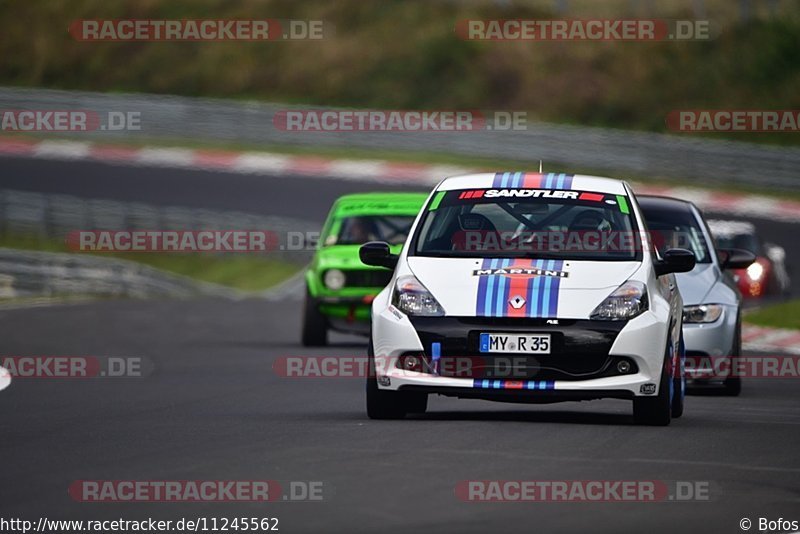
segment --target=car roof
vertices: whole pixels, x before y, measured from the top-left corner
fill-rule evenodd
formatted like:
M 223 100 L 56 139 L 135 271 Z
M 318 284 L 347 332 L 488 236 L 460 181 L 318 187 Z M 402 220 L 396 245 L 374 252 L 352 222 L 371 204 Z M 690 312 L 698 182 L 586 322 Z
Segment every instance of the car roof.
M 404 192 L 370 192 L 366 193 L 357 193 L 345 195 L 337 199 L 332 210 L 338 215 L 345 214 L 374 214 L 378 215 L 386 213 L 416 215 L 419 211 L 428 197 L 428 193 Z
M 503 172 L 485 173 L 455 176 L 444 179 L 437 187 L 437 191 L 445 191 L 467 189 L 511 188 L 530 189 L 559 189 L 585 191 L 621 195 L 627 195 L 624 181 L 615 179 L 586 175 L 579 175 L 560 173 Z
M 684 211 L 692 211 L 693 203 L 689 201 L 672 197 L 668 197 L 653 195 L 643 195 L 637 194 L 636 197 L 640 207 L 645 208 L 668 209 Z

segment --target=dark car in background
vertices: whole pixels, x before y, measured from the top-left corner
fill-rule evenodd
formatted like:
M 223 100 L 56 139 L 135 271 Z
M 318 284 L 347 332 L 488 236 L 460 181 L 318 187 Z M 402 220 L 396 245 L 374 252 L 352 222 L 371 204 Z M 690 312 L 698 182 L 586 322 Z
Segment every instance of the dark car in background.
M 783 296 L 788 295 L 790 288 L 790 279 L 789 272 L 786 262 L 786 252 L 782 247 L 762 241 L 754 225 L 750 222 L 733 220 L 709 220 L 709 224 L 716 243 L 719 248 L 734 248 L 748 250 L 756 256 L 756 260 L 746 268 L 733 270 L 733 275 L 743 296 L 748 299 L 757 299 L 767 296 Z

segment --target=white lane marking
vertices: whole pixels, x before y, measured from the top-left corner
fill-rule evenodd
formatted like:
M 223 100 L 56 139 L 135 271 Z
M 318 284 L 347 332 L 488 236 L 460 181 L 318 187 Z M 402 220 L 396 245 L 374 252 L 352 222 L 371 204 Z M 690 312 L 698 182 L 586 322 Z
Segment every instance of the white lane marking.
M 135 162 L 140 164 L 161 166 L 174 167 L 194 167 L 194 151 L 187 149 L 163 148 L 143 148 L 134 159 Z
M 328 173 L 329 175 L 342 178 L 348 180 L 369 180 L 384 175 L 384 162 L 379 160 L 350 160 L 344 159 L 342 160 L 335 160 L 331 162 Z
M 800 354 L 800 330 L 771 328 L 752 325 L 744 325 L 742 339 L 743 345 L 743 349 L 760 352 L 773 352 L 787 354 Z
M 749 343 L 743 343 L 743 349 L 749 351 L 769 353 L 773 352 L 787 354 L 800 354 L 800 347 L 781 347 L 770 344 L 765 344 L 758 342 L 751 342 Z
M 233 161 L 229 170 L 242 173 L 265 174 L 278 174 L 283 172 L 288 168 L 291 158 L 288 156 L 265 153 L 244 153 Z
M 680 187 L 682 188 L 670 188 L 667 195 L 679 198 L 683 198 L 691 201 L 701 207 L 713 204 L 713 193 L 710 191 L 693 188 Z
M 88 157 L 90 153 L 92 145 L 86 142 L 60 141 L 42 141 L 36 145 L 33 151 L 34 157 L 49 159 L 64 159 L 73 160 L 84 159 Z
M 443 179 L 447 177 L 468 174 L 476 171 L 462 167 L 445 165 L 432 165 L 425 169 L 421 176 L 422 181 L 431 185 L 435 185 Z
M 217 161 L 212 165 L 203 164 L 202 152 L 189 149 L 145 147 L 134 152 L 132 157 L 122 160 L 117 157 L 104 158 L 102 150 L 93 153 L 94 144 L 87 142 L 61 141 L 42 141 L 33 145 L 31 156 L 35 158 L 73 160 L 86 159 L 101 160 L 105 159 L 116 164 L 142 165 L 190 168 L 205 170 L 217 170 L 224 169 L 230 172 L 276 175 L 291 171 L 297 178 L 326 176 L 370 182 L 397 183 L 409 182 L 424 185 L 433 185 L 448 176 L 477 172 L 473 169 L 447 165 L 434 165 L 394 162 L 379 160 L 329 160 L 307 156 L 290 156 L 268 153 L 244 153 L 227 163 Z M 720 199 L 713 191 L 698 188 L 684 187 L 667 188 L 635 183 L 636 188 L 644 192 L 650 190 L 662 195 L 677 196 L 693 200 L 704 209 L 718 213 L 765 218 L 800 224 L 800 202 L 779 200 L 768 197 L 724 194 Z

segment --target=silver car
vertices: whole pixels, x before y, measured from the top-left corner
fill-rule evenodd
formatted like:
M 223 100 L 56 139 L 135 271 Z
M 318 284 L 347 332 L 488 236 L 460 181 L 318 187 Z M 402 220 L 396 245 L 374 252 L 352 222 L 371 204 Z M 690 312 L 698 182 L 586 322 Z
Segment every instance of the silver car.
M 694 204 L 685 200 L 637 194 L 655 249 L 661 252 L 668 248 L 680 247 L 690 250 L 696 255 L 696 266 L 691 272 L 675 275 L 684 302 L 683 327 L 686 355 L 686 375 L 692 387 L 721 386 L 726 394 L 737 395 L 741 392 L 741 377 L 736 375 L 734 368 L 735 359 L 741 353 L 741 320 L 742 296 L 730 271 L 745 268 L 755 261 L 755 255 L 748 251 L 737 249 L 716 249 L 712 235 L 702 214 Z

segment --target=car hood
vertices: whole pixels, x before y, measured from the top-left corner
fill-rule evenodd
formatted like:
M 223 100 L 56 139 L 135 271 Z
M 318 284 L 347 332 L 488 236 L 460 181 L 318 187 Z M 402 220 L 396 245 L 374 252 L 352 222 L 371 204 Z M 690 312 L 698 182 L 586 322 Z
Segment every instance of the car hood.
M 584 319 L 616 288 L 634 275 L 641 267 L 641 262 L 583 261 L 511 259 L 435 258 L 414 256 L 407 259 L 409 269 L 439 302 L 448 316 L 521 317 L 563 318 Z
M 719 278 L 719 273 L 710 262 L 709 264 L 697 264 L 693 270 L 687 273 L 680 273 L 676 275 L 676 280 L 685 305 L 696 305 L 705 302 L 705 299 Z

